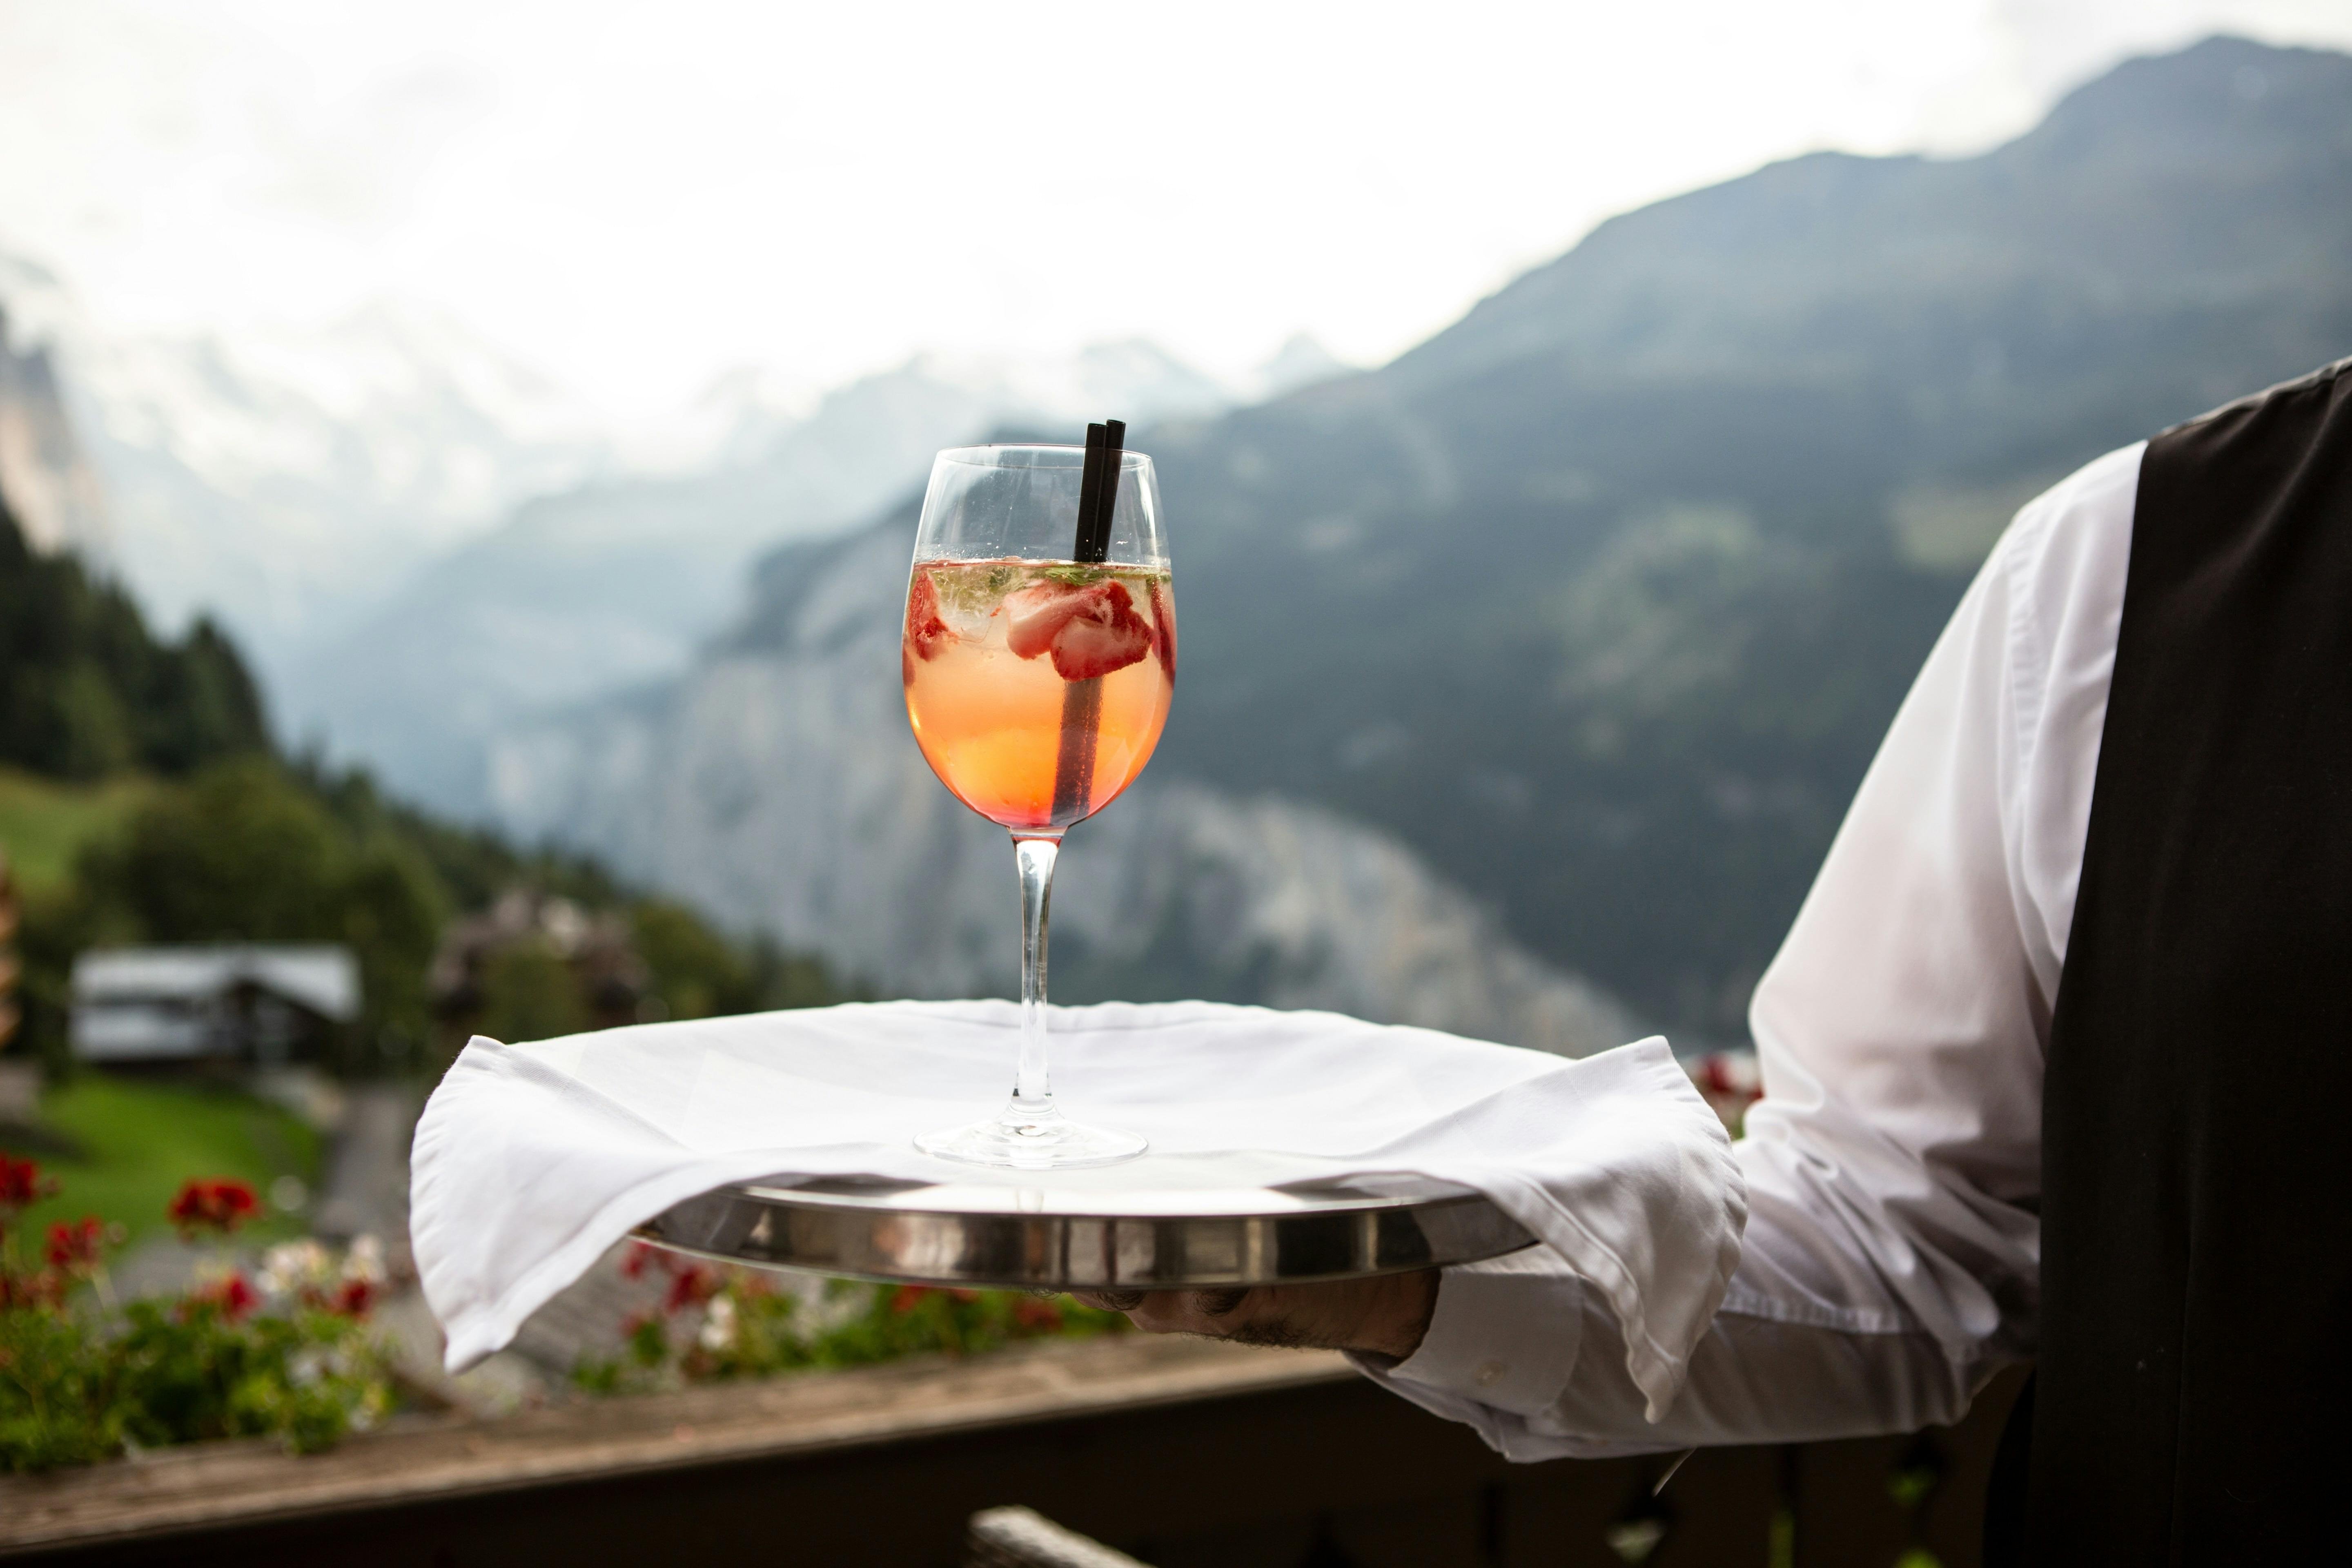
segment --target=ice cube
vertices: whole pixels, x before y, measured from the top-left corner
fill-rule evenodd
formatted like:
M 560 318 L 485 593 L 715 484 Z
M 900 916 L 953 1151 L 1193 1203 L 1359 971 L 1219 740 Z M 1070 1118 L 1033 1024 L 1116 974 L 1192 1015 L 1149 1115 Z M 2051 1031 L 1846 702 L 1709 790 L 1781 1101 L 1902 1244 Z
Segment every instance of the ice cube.
M 1001 617 L 1003 594 L 1019 580 L 1004 569 L 985 565 L 929 567 L 938 591 L 940 617 L 959 638 L 980 642 L 989 635 L 992 621 Z

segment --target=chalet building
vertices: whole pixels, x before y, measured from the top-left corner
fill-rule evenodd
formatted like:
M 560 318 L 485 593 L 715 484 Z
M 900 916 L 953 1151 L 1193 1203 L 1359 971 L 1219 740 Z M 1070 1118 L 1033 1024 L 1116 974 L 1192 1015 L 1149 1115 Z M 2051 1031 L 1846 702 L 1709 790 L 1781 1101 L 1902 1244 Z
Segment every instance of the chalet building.
M 265 1069 L 321 1062 L 331 1057 L 335 1040 L 359 1016 L 362 994 L 357 961 L 349 949 L 334 944 L 194 944 L 91 951 L 78 957 L 72 973 L 70 1040 L 77 1059 L 109 1066 L 204 1065 Z
M 648 968 L 635 950 L 628 920 L 616 912 L 592 913 L 570 899 L 511 888 L 487 910 L 450 922 L 428 971 L 426 983 L 451 1052 L 488 1022 L 524 1030 L 523 1038 L 648 1021 L 651 994 Z M 519 1008 L 514 982 L 535 957 L 549 965 L 546 977 L 560 973 L 562 996 L 541 995 Z

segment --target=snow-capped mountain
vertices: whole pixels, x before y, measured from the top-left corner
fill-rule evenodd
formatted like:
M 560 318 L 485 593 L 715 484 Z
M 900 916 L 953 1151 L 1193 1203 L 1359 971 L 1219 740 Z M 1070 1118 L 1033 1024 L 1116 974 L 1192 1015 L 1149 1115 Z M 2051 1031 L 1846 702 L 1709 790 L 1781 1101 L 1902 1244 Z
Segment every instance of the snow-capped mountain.
M 6 301 L 19 292 L 33 301 L 30 316 L 37 324 L 45 293 L 54 290 L 54 280 L 38 269 L 0 255 L 0 496 L 36 550 L 70 549 L 101 562 L 110 555 L 110 530 L 102 487 L 81 446 L 65 405 L 46 333 L 21 328 L 10 319 Z
M 170 626 L 202 607 L 227 621 L 271 673 L 305 637 L 377 599 L 428 556 L 492 525 L 521 499 L 579 482 L 613 466 L 612 447 L 585 409 L 446 317 L 410 305 L 377 302 L 318 332 L 241 332 L 233 344 L 211 336 L 132 336 L 98 331 L 58 279 L 22 259 L 0 258 L 0 301 L 16 323 L 13 336 L 56 366 L 64 402 L 104 489 L 113 563 L 156 620 Z
M 40 425 L 22 395 L 0 416 L 0 461 L 32 522 L 109 560 L 163 626 L 207 609 L 236 631 L 263 676 L 280 732 L 373 764 L 394 784 L 455 810 L 480 807 L 480 742 L 521 712 L 683 669 L 695 647 L 733 613 L 749 563 L 777 542 L 846 527 L 920 479 L 934 450 L 1010 426 L 1052 431 L 1112 414 L 1137 422 L 1214 416 L 1239 395 L 1144 341 L 1097 343 L 1064 355 L 927 355 L 814 395 L 770 366 L 724 375 L 676 419 L 624 433 L 443 313 L 381 300 L 321 331 L 172 337 L 101 331 L 56 276 L 0 252 L 0 307 L 9 313 L 14 382 L 53 387 L 59 416 Z M 79 429 L 87 460 L 35 465 L 26 453 L 67 451 L 56 431 Z
M 1265 402 L 1357 370 L 1337 358 L 1319 340 L 1305 332 L 1294 334 L 1253 374 L 1249 402 Z

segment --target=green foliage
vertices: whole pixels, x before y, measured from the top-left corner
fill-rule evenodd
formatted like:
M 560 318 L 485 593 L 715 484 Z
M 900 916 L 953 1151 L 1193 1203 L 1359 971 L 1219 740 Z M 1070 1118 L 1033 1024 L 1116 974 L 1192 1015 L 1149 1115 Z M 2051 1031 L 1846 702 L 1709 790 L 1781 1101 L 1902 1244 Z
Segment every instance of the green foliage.
M 156 644 L 120 588 L 92 580 L 71 557 L 37 558 L 0 512 L 0 833 L 25 889 L 22 1047 L 67 1071 L 69 972 L 76 954 L 92 946 L 144 942 L 320 942 L 347 945 L 360 963 L 363 1013 L 330 1066 L 363 1070 L 434 1036 L 426 971 L 452 911 L 482 908 L 517 886 L 629 914 L 663 1011 L 679 1018 L 839 1000 L 822 963 L 764 945 L 738 945 L 675 903 L 637 902 L 593 861 L 548 850 L 521 851 L 488 832 L 452 826 L 383 797 L 364 772 L 332 772 L 315 757 L 285 763 L 272 756 L 254 687 L 228 639 L 201 621 L 176 647 Z M 541 1038 L 589 1026 L 589 1000 L 554 952 L 526 943 L 494 956 L 483 979 L 485 1027 L 506 1039 Z
M 756 1009 L 772 1009 L 824 1006 L 845 1001 L 874 999 L 870 990 L 853 976 L 847 983 L 837 982 L 826 963 L 820 957 L 786 952 L 765 934 L 754 939 L 750 951 Z
M 216 758 L 268 751 L 269 742 L 258 691 L 234 647 L 210 622 L 201 619 L 177 645 L 156 641 L 129 595 L 117 584 L 96 580 L 71 556 L 33 554 L 14 520 L 0 506 L 0 760 L 64 778 L 94 779 L 136 768 L 179 774 Z
M 87 1324 L 66 1313 L 0 1306 L 0 1472 L 36 1471 L 96 1462 L 122 1451 L 126 1413 L 103 1342 L 90 1333 Z
M 483 1007 L 478 1030 L 502 1041 L 544 1040 L 589 1028 L 591 1016 L 573 969 L 544 938 L 532 937 L 508 944 L 488 957 L 482 976 Z
M 215 763 L 184 782 L 143 781 L 111 786 L 68 786 L 0 773 L 0 831 L 15 821 L 34 825 L 52 860 L 75 845 L 76 879 L 31 888 L 21 937 L 28 1047 L 64 1068 L 68 981 L 74 956 L 89 946 L 148 942 L 310 941 L 347 944 L 361 964 L 363 1015 L 337 1067 L 372 1068 L 386 1038 L 422 1043 L 434 1030 L 426 973 L 448 915 L 520 885 L 566 895 L 590 907 L 624 910 L 667 1016 L 698 1017 L 776 1007 L 822 1005 L 844 999 L 821 962 L 761 942 L 736 943 L 675 902 L 633 899 L 591 861 L 548 853 L 522 854 L 492 836 L 449 826 L 383 799 L 366 775 L 251 757 Z M 480 1029 L 504 1039 L 541 1039 L 590 1026 L 590 1004 L 563 960 L 542 943 L 522 943 L 496 954 L 486 967 Z
M 758 1005 L 755 975 L 747 956 L 684 907 L 667 900 L 650 900 L 639 903 L 632 913 L 636 949 L 654 977 L 654 988 L 670 1018 L 698 1018 L 751 1010 Z
M 76 1155 L 48 1161 L 66 1184 L 66 1194 L 41 1201 L 26 1211 L 23 1222 L 30 1233 L 90 1213 L 122 1227 L 131 1242 L 163 1228 L 165 1205 L 190 1173 L 241 1179 L 264 1194 L 279 1176 L 292 1175 L 315 1191 L 320 1175 L 321 1141 L 316 1131 L 278 1106 L 221 1088 L 131 1079 L 86 1072 L 48 1089 L 41 1102 L 42 1121 L 79 1147 Z M 297 1226 L 289 1217 L 270 1217 L 259 1223 L 262 1237 L 293 1233 Z
M 917 1353 L 968 1354 L 999 1348 L 1020 1340 L 1050 1336 L 1087 1337 L 1129 1330 L 1125 1315 L 1087 1308 L 1066 1298 L 1050 1298 L 1020 1291 L 935 1289 L 919 1286 L 863 1286 L 835 1281 L 835 1297 L 863 1303 L 859 1310 L 818 1333 L 812 1342 L 813 1365 L 850 1366 L 873 1363 Z
M 121 841 L 86 854 L 80 869 L 85 890 L 126 910 L 150 940 L 182 942 L 309 939 L 319 935 L 333 923 L 342 850 L 332 823 L 314 801 L 289 784 L 270 762 L 250 761 L 210 769 L 185 789 L 161 793 L 134 816 Z
M 364 770 L 332 771 L 316 757 L 301 757 L 289 763 L 290 773 L 351 835 L 360 839 L 397 841 L 408 847 L 438 879 L 452 908 L 481 909 L 511 886 L 527 886 L 592 907 L 614 905 L 625 900 L 625 890 L 592 859 L 549 849 L 521 851 L 493 832 L 449 824 L 383 796 Z
M 233 1317 L 215 1302 L 142 1300 L 131 1302 L 113 1322 L 86 1312 L 0 1307 L 0 1469 L 20 1473 L 95 1462 L 136 1448 L 236 1436 L 276 1436 L 294 1452 L 316 1452 L 378 1419 L 391 1405 L 383 1359 L 361 1321 L 305 1307 L 283 1316 Z
M 106 1364 L 120 1400 L 99 1407 L 119 1421 L 121 1436 L 142 1447 L 232 1436 L 276 1436 L 295 1452 L 319 1452 L 356 1426 L 369 1426 L 390 1407 L 390 1390 L 380 1356 L 362 1322 L 351 1317 L 300 1305 L 286 1314 L 236 1318 L 216 1302 L 135 1300 L 125 1310 L 126 1328 L 120 1335 L 100 1340 L 93 1356 Z
M 59 1072 L 66 1067 L 69 970 L 74 953 L 97 941 L 130 939 L 131 930 L 119 916 L 111 921 L 81 900 L 72 874 L 85 849 L 120 836 L 139 806 L 159 787 L 152 779 L 135 774 L 91 784 L 47 779 L 11 767 L 0 766 L 0 850 L 5 850 L 20 899 L 22 921 L 15 942 L 23 966 L 15 986 L 24 1022 L 6 1049 L 40 1058 Z
M 22 967 L 16 990 L 23 1011 L 23 1026 L 7 1048 L 40 1058 L 54 1078 L 62 1077 L 71 1068 L 68 1039 L 71 966 L 76 954 L 89 946 L 133 941 L 138 933 L 123 911 L 99 908 L 83 896 L 78 884 L 69 882 L 61 887 L 29 889 L 22 902 L 22 919 L 16 941 Z
M 631 1253 L 623 1272 L 661 1271 L 671 1283 L 662 1310 L 627 1322 L 622 1356 L 582 1359 L 573 1381 L 590 1393 L 609 1394 L 872 1364 L 916 1354 L 972 1354 L 1045 1337 L 1087 1337 L 1129 1330 L 1125 1316 L 1087 1308 L 1067 1299 L 1024 1292 L 829 1282 L 824 1300 L 813 1309 L 752 1270 L 698 1264 L 642 1246 Z
M 668 900 L 647 898 L 631 908 L 634 942 L 652 977 L 652 988 L 668 1018 L 696 1018 L 781 1008 L 826 1005 L 846 999 L 820 960 L 784 952 L 770 940 L 757 940 L 747 948 L 730 940 L 686 907 Z
M 121 837 L 86 848 L 79 864 L 79 910 L 57 912 L 84 940 L 104 929 L 122 940 L 170 942 L 301 941 L 343 942 L 358 956 L 364 1000 L 358 1040 L 373 1043 L 388 1026 L 421 1039 L 429 1025 L 424 978 L 449 905 L 441 883 L 416 848 L 389 831 L 357 830 L 338 817 L 301 780 L 266 757 L 215 763 L 183 786 L 157 790 L 135 811 Z M 354 1050 L 344 1066 L 368 1059 Z
M 310 1242 L 277 1250 L 293 1255 L 265 1274 L 280 1294 L 272 1310 L 240 1273 L 217 1271 L 175 1299 L 147 1299 L 115 1306 L 104 1265 L 108 1229 L 96 1220 L 49 1229 L 45 1246 L 23 1200 L 54 1184 L 26 1163 L 0 1166 L 0 1471 L 25 1472 L 89 1463 L 141 1448 L 212 1438 L 272 1436 L 298 1453 L 316 1451 L 381 1417 L 391 1406 L 388 1363 L 362 1321 L 381 1276 L 377 1257 L 359 1247 L 339 1267 Z
M 129 774 L 98 783 L 74 783 L 47 778 L 13 767 L 0 765 L 0 842 L 21 895 L 36 898 L 68 889 L 79 852 L 91 842 L 117 835 L 154 786 L 150 779 Z

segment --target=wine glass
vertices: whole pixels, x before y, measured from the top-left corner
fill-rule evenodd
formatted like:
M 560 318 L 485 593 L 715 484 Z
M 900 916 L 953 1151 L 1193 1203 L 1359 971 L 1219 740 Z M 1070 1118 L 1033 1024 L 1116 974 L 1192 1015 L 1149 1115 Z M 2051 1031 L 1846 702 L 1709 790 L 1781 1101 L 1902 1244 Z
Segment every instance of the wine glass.
M 1173 693 L 1176 629 L 1154 468 L 1147 455 L 1122 451 L 1123 426 L 1091 426 L 1087 446 L 987 446 L 944 450 L 934 460 L 908 580 L 901 668 L 911 727 L 928 763 L 958 799 L 1012 833 L 1023 914 L 1021 1046 L 1012 1098 L 994 1119 L 919 1136 L 916 1146 L 935 1156 L 988 1165 L 1036 1169 L 1108 1164 L 1143 1152 L 1143 1137 L 1066 1121 L 1055 1102 L 1048 1078 L 1045 998 L 1049 900 L 1058 847 L 1066 829 L 1113 801 L 1140 773 L 1160 737 Z

